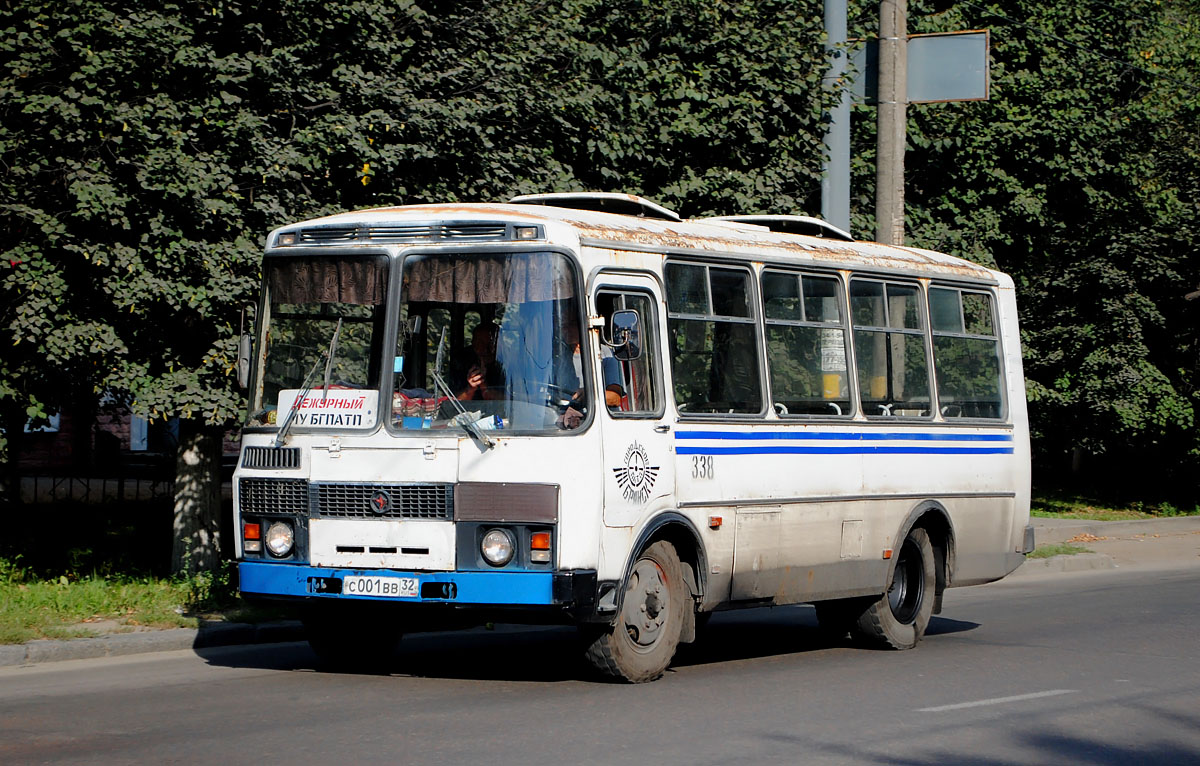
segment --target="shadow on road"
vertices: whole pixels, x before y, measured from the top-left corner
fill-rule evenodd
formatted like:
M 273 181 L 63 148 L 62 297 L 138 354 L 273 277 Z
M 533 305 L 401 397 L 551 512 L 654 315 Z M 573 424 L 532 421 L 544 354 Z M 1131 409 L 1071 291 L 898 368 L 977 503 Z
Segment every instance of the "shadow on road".
M 927 636 L 944 635 L 971 631 L 981 626 L 977 623 L 957 620 L 941 617 L 933 617 L 926 631 Z
M 599 679 L 583 660 L 583 642 L 578 632 L 572 627 L 497 626 L 493 631 L 481 628 L 452 632 L 406 634 L 387 664 L 367 669 L 369 674 L 455 679 L 492 680 L 539 683 Z M 812 606 L 788 606 L 717 613 L 698 632 L 696 643 L 680 646 L 673 667 L 684 667 L 853 647 L 848 638 L 835 638 L 819 629 Z M 197 653 L 212 665 L 273 670 L 338 672 L 321 664 L 305 643 L 288 643 L 271 645 L 197 649 Z M 932 636 L 976 629 L 978 624 L 934 617 L 928 632 Z
M 577 634 L 573 628 L 558 627 L 500 626 L 493 631 L 480 628 L 453 632 L 408 634 L 401 640 L 391 658 L 384 665 L 352 671 L 343 671 L 323 666 L 305 643 L 296 643 L 220 649 L 201 649 L 196 652 L 210 664 L 227 667 L 326 672 L 333 674 L 396 675 L 433 678 L 514 681 L 539 683 L 578 680 L 586 675 Z

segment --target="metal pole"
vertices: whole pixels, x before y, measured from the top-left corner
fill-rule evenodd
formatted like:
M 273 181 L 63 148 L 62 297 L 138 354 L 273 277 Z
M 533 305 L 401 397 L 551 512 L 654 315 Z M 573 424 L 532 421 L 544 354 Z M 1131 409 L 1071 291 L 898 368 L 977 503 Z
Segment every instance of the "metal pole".
M 876 241 L 887 244 L 903 245 L 904 240 L 904 155 L 906 136 L 906 52 L 907 28 L 906 24 L 907 0 L 880 0 L 880 28 L 877 126 L 878 132 L 876 207 Z
M 850 141 L 851 95 L 845 80 L 848 58 L 845 46 L 847 34 L 847 0 L 824 0 L 824 21 L 827 37 L 826 50 L 830 57 L 830 66 L 824 78 L 824 86 L 838 94 L 838 99 L 828 112 L 825 142 L 828 155 L 823 164 L 821 187 L 821 215 L 824 220 L 846 231 L 850 231 L 850 165 L 849 161 Z

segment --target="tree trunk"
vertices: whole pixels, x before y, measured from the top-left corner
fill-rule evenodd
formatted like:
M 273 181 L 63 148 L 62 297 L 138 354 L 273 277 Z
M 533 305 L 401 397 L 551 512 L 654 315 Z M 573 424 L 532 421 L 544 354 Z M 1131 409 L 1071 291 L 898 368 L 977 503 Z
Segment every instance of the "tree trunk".
M 220 474 L 221 440 L 220 435 L 192 421 L 181 420 L 175 476 L 172 573 L 189 575 L 215 569 L 220 559 L 220 546 L 221 478 Z

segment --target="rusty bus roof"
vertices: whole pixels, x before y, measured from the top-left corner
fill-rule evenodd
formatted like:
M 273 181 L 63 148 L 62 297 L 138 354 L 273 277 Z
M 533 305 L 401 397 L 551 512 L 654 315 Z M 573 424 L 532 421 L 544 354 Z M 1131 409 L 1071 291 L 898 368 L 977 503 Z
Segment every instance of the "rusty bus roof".
M 274 242 L 277 233 L 310 229 L 377 226 L 381 227 L 408 222 L 529 222 L 570 227 L 582 245 L 670 254 L 689 252 L 739 256 L 759 260 L 909 272 L 928 272 L 975 280 L 996 281 L 1000 273 L 964 259 L 934 251 L 862 241 L 848 241 L 771 231 L 763 226 L 733 221 L 690 219 L 676 221 L 540 205 L 489 203 L 445 203 L 364 209 L 291 224 L 275 230 L 270 241 Z

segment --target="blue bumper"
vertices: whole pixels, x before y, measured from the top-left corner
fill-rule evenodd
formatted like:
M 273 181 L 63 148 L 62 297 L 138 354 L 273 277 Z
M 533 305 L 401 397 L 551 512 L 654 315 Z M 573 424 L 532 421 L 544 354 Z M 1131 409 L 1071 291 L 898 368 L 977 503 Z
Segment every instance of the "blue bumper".
M 590 600 L 589 595 L 594 596 L 595 572 L 405 572 L 386 570 L 341 569 L 257 562 L 241 562 L 239 566 L 241 592 L 248 595 L 289 598 L 319 598 L 419 603 L 433 603 L 487 606 L 567 606 Z M 399 598 L 342 594 L 342 578 L 356 575 L 417 578 L 419 596 Z M 590 584 L 591 594 L 586 593 Z

